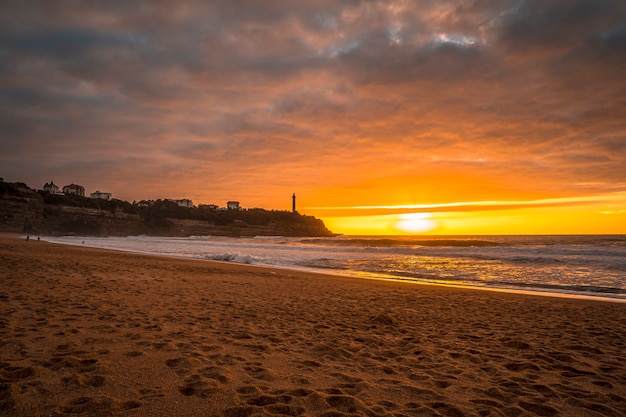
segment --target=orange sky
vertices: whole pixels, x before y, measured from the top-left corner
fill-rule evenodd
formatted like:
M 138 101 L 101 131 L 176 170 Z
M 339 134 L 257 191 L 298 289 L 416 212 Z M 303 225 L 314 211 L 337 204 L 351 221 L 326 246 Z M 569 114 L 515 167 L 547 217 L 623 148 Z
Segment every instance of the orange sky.
M 225 205 L 227 200 L 238 200 L 243 207 L 290 210 L 292 193 L 298 193 L 298 211 L 322 218 L 335 233 L 523 234 L 528 233 L 626 233 L 626 4 L 621 1 L 556 0 L 551 2 L 522 0 L 484 2 L 327 0 L 293 2 L 211 1 L 63 4 L 24 0 L 0 5 L 0 176 L 9 181 L 22 181 L 37 189 L 52 180 L 59 186 L 78 183 L 90 192 L 101 190 L 123 200 L 190 198 L 196 203 Z
M 445 205 L 402 207 L 361 207 L 349 209 L 315 208 L 310 210 L 326 220 L 327 226 L 334 230 L 340 230 L 346 234 L 465 234 L 473 235 L 490 234 L 595 234 L 599 233 L 614 234 L 623 234 L 626 220 L 626 212 L 623 208 L 626 201 L 626 193 L 616 193 L 608 195 L 583 198 L 573 198 L 498 202 L 494 201 L 453 203 Z

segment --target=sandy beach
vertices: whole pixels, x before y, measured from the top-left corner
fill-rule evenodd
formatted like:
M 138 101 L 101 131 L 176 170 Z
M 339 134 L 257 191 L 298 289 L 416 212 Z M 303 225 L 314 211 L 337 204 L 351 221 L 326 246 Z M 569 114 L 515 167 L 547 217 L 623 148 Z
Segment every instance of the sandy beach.
M 626 304 L 621 303 L 525 295 L 319 275 L 207 261 L 175 259 L 52 244 L 6 236 L 0 237 L 0 416 L 326 416 L 626 416 Z

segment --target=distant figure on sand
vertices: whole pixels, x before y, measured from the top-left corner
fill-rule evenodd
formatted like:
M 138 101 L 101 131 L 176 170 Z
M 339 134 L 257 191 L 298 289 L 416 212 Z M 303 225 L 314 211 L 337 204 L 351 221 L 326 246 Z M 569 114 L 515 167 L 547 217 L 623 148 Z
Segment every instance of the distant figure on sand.
M 26 237 L 26 240 L 30 240 L 28 239 L 30 238 L 28 234 Z

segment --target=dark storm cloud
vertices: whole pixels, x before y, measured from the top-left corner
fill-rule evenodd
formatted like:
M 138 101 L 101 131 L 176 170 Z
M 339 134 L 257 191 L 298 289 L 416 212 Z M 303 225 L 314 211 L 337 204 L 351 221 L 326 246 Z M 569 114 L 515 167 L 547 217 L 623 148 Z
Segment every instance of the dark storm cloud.
M 514 165 L 538 187 L 566 188 L 565 179 L 550 185 L 550 178 L 569 178 L 569 182 L 623 182 L 626 105 L 626 3 L 617 0 L 493 1 L 371 1 L 361 0 L 292 2 L 276 1 L 204 1 L 0 2 L 0 137 L 2 176 L 30 182 L 49 180 L 49 170 L 74 172 L 72 154 L 83 163 L 84 175 L 101 176 L 113 165 L 139 183 L 156 171 L 173 173 L 182 165 L 190 175 L 222 181 L 226 171 L 233 181 L 233 166 L 244 166 L 240 172 L 266 171 L 273 164 L 310 185 L 316 175 L 299 167 L 338 167 L 348 182 L 366 167 L 377 166 L 360 174 L 374 178 L 378 171 L 398 170 L 398 157 L 419 162 L 405 165 L 416 178 L 431 167 L 483 170 L 484 175 L 505 175 L 506 167 Z M 39 149 L 47 149 L 56 162 L 41 164 Z M 162 179 L 175 188 L 176 177 Z M 121 167 L 124 161 L 133 161 L 133 169 Z M 108 187 L 124 187 L 113 181 Z
M 500 42 L 507 44 L 509 48 L 523 51 L 538 48 L 542 49 L 551 48 L 555 49 L 576 47 L 590 36 L 604 35 L 624 25 L 623 17 L 626 10 L 624 3 L 618 0 L 580 1 L 553 1 L 527 0 L 520 3 L 515 13 L 508 14 L 501 23 L 498 35 Z

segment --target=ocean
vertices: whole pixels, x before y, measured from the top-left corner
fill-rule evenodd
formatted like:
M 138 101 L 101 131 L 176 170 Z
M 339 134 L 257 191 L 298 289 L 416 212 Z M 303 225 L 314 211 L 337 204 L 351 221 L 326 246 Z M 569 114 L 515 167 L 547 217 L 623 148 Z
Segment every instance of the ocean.
M 150 237 L 146 236 L 97 238 L 91 237 L 46 237 L 46 241 L 177 257 L 216 260 L 359 277 L 506 290 L 594 297 L 626 302 L 626 235 L 565 235 L 558 236 L 341 236 L 326 238 L 259 237 L 251 238 L 235 238 L 204 236 L 194 236 L 187 238 Z

